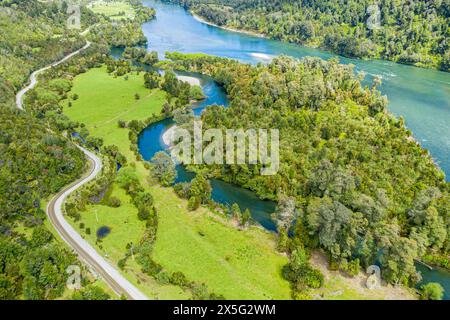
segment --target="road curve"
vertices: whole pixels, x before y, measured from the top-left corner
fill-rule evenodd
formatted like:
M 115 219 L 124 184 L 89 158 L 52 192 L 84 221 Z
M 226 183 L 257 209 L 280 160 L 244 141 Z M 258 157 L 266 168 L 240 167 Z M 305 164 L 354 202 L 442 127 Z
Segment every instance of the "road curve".
M 90 47 L 91 43 L 92 42 L 86 41 L 86 45 L 78 50 L 71 53 L 66 56 L 60 60 L 59 61 L 33 72 L 30 77 L 30 84 L 24 88 L 19 91 L 16 96 L 16 106 L 21 110 L 23 110 L 23 98 L 26 93 L 37 85 L 37 76 L 41 73 L 53 67 L 55 67 Z
M 46 212 L 50 221 L 64 241 L 78 254 L 79 258 L 89 265 L 95 272 L 99 274 L 110 287 L 119 295 L 125 295 L 128 299 L 139 300 L 148 300 L 148 298 L 138 289 L 126 279 L 91 246 L 87 241 L 83 239 L 69 223 L 65 220 L 62 208 L 68 196 L 82 186 L 91 181 L 101 172 L 102 168 L 101 160 L 93 153 L 79 146 L 77 146 L 86 156 L 89 160 L 90 164 L 90 172 L 77 181 L 66 187 L 56 195 L 53 198 L 48 204 Z M 27 92 L 35 87 L 38 82 L 37 75 L 66 61 L 89 47 L 91 44 L 88 40 L 84 47 L 66 56 L 57 62 L 33 72 L 30 77 L 30 84 L 18 92 L 16 96 L 16 107 L 23 111 L 23 97 Z

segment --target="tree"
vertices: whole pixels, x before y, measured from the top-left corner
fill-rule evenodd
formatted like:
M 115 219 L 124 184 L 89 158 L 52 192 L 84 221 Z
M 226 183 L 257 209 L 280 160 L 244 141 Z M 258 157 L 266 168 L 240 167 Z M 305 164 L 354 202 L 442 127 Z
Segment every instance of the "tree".
M 177 175 L 175 163 L 167 153 L 163 152 L 157 152 L 151 160 L 153 167 L 153 173 L 163 186 L 169 186 L 173 184 L 175 180 Z
M 205 176 L 201 174 L 197 174 L 197 175 L 191 182 L 190 188 L 189 191 L 189 196 L 191 197 L 195 197 L 199 199 L 201 203 L 205 203 L 209 200 L 211 196 L 212 188 L 210 182 Z
M 146 54 L 141 60 L 142 63 L 145 64 L 153 66 L 155 64 L 159 61 L 158 54 L 156 51 L 152 51 L 152 52 Z
M 243 212 L 242 216 L 241 223 L 242 226 L 246 226 L 250 223 L 251 219 L 251 214 L 249 209 L 248 208 Z
M 144 221 L 148 220 L 149 219 L 151 215 L 150 210 L 152 210 L 146 207 L 140 207 L 138 210 L 138 216 L 139 220 Z
M 238 204 L 236 203 L 234 203 L 231 207 L 231 213 L 234 219 L 238 220 L 236 221 L 240 221 L 242 220 L 242 216 L 240 208 Z
M 53 238 L 53 236 L 51 232 L 47 230 L 44 226 L 40 226 L 33 229 L 32 237 L 31 239 L 31 243 L 33 247 L 38 247 L 43 246 L 51 242 Z
M 347 208 L 340 202 L 331 200 L 328 196 L 323 198 L 313 198 L 307 207 L 306 222 L 313 234 L 317 234 L 320 244 L 332 253 L 333 257 L 347 257 L 351 256 L 353 247 L 355 244 L 354 238 L 357 231 L 359 220 L 359 216 Z
M 73 293 L 71 297 L 71 300 L 108 300 L 111 298 L 110 295 L 105 292 L 102 288 L 93 285 L 89 285 Z
M 205 96 L 201 87 L 196 85 L 192 86 L 191 85 L 190 92 L 190 98 L 194 100 L 201 100 L 205 98 Z
M 442 300 L 444 294 L 444 290 L 442 286 L 438 283 L 428 283 L 426 284 L 421 286 L 420 289 L 420 296 L 422 300 Z
M 144 84 L 146 88 L 150 89 L 154 89 L 159 87 L 161 79 L 160 75 L 156 72 L 148 72 L 144 74 Z
M 306 291 L 309 288 L 319 288 L 323 285 L 324 279 L 323 275 L 317 270 L 310 266 L 307 253 L 303 248 L 298 248 L 292 252 L 289 263 L 283 267 L 282 272 L 283 277 L 291 283 L 294 292 L 299 293 Z
M 193 211 L 197 210 L 200 206 L 201 205 L 201 201 L 199 197 L 193 196 L 189 198 L 188 205 L 188 209 L 189 211 Z
M 166 104 L 165 102 L 162 109 L 162 113 L 163 113 L 165 117 L 169 117 L 171 113 L 173 108 L 172 107 L 167 101 Z
M 194 114 L 192 109 L 188 107 L 184 108 L 178 109 L 173 112 L 174 116 L 174 120 L 178 126 L 183 127 L 187 127 L 191 125 L 192 125 L 194 118 Z
M 123 120 L 118 120 L 118 124 L 119 128 L 126 128 L 127 125 L 125 121 Z
M 174 97 L 178 97 L 179 93 L 180 93 L 178 80 L 175 73 L 171 71 L 167 71 L 164 75 L 164 80 L 161 88 L 169 94 Z
M 382 265 L 383 275 L 386 280 L 392 283 L 407 285 L 410 279 L 414 279 L 417 273 L 415 268 L 414 261 L 417 257 L 417 244 L 414 240 L 403 237 L 397 236 L 391 241 L 391 245 L 383 250 L 379 259 Z

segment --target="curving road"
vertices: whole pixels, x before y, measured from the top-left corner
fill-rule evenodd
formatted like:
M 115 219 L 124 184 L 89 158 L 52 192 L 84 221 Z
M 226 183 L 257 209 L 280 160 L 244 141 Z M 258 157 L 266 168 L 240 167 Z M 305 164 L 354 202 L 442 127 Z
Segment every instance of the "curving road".
M 128 299 L 139 300 L 148 300 L 148 298 L 138 289 L 126 279 L 91 246 L 88 242 L 83 239 L 69 223 L 65 220 L 62 208 L 67 197 L 82 186 L 91 181 L 101 172 L 102 168 L 101 160 L 93 153 L 79 146 L 77 146 L 86 156 L 90 162 L 90 172 L 77 181 L 66 187 L 56 195 L 53 198 L 49 203 L 46 210 L 50 221 L 64 241 L 78 254 L 79 258 L 89 265 L 96 273 L 100 275 L 109 286 L 119 295 L 125 295 Z M 88 40 L 84 47 L 66 56 L 59 61 L 33 72 L 30 77 L 30 84 L 18 92 L 16 96 L 16 107 L 23 111 L 23 97 L 27 92 L 35 87 L 38 82 L 37 76 L 41 73 L 66 61 L 89 47 L 91 44 Z

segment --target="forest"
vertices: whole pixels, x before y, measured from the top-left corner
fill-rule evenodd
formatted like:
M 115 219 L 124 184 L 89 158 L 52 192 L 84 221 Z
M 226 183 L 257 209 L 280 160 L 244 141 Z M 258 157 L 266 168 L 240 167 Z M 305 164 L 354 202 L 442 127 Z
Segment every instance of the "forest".
M 444 174 L 434 163 L 429 153 L 413 139 L 402 118 L 397 119 L 386 110 L 387 99 L 375 88 L 381 83 L 376 79 L 371 87 L 363 87 L 360 81 L 362 76 L 354 74 L 352 66 L 340 65 L 336 59 L 326 61 L 315 58 L 295 59 L 283 56 L 276 58 L 271 64 L 253 66 L 217 57 L 172 53 L 166 55 L 172 62 L 164 62 L 164 66 L 208 74 L 224 86 L 231 100 L 230 108 L 210 105 L 202 115 L 203 129 L 214 128 L 260 128 L 280 130 L 280 171 L 274 176 L 260 176 L 260 165 L 236 165 L 191 167 L 196 171 L 255 191 L 261 198 L 278 201 L 278 208 L 273 217 L 278 225 L 280 249 L 297 259 L 299 250 L 322 248 L 328 253 L 332 266 L 350 273 L 377 262 L 381 264 L 383 278 L 391 283 L 409 285 L 418 282 L 414 262 L 429 254 L 448 257 L 450 246 L 449 185 L 444 178 Z M 295 234 L 290 239 L 287 234 Z
M 200 16 L 217 25 L 259 33 L 274 39 L 325 49 L 340 55 L 359 58 L 379 58 L 416 66 L 436 68 L 448 72 L 450 67 L 450 50 L 449 46 L 450 30 L 450 0 L 423 1 L 419 0 L 383 0 L 376 2 L 369 0 L 313 0 L 299 0 L 295 1 L 273 0 L 165 0 L 171 2 L 181 4 Z M 369 23 L 379 20 L 379 27 L 372 28 Z M 371 8 L 375 3 L 378 9 Z
M 80 177 L 85 170 L 85 158 L 81 151 L 66 137 L 65 132 L 78 125 L 61 115 L 59 103 L 71 88 L 71 75 L 81 73 L 101 62 L 112 43 L 121 43 L 121 33 L 132 32 L 141 25 L 126 21 L 116 29 L 116 33 L 110 37 L 105 37 L 97 31 L 93 32 L 92 39 L 99 39 L 80 59 L 57 69 L 53 68 L 46 75 L 46 84 L 33 90 L 25 99 L 26 112 L 17 110 L 15 104 L 15 93 L 25 85 L 31 72 L 55 61 L 85 45 L 85 41 L 79 34 L 79 30 L 66 29 L 67 3 L 63 1 L 44 3 L 34 0 L 27 1 L 5 0 L 0 3 L 0 97 L 0 208 L 0 299 L 58 299 L 65 293 L 68 274 L 66 270 L 69 265 L 79 264 L 74 254 L 63 246 L 45 224 L 46 216 L 44 209 L 49 197 Z M 83 289 L 75 293 L 72 299 L 108 299 L 109 295 L 86 279 Z M 107 18 L 95 15 L 82 6 L 81 26 L 83 30 L 102 21 L 108 28 L 113 26 Z M 139 19 L 151 19 L 154 14 L 154 10 L 146 10 L 138 14 Z M 91 146 L 98 141 L 89 139 Z
M 403 120 L 395 118 L 386 111 L 387 99 L 377 91 L 378 79 L 369 87 L 361 87 L 362 75 L 355 75 L 351 66 L 342 66 L 335 60 L 278 58 L 268 65 L 245 65 L 235 61 L 202 55 L 167 54 L 170 61 L 158 62 L 157 54 L 131 47 L 145 42 L 140 26 L 143 21 L 154 18 L 154 11 L 145 9 L 137 1 L 131 1 L 136 13 L 135 19 L 116 22 L 107 17 L 83 11 L 82 29 L 92 26 L 87 38 L 94 42 L 91 47 L 72 60 L 50 70 L 41 76 L 39 85 L 27 94 L 25 104 L 27 112 L 17 111 L 14 104 L 15 93 L 25 85 L 31 72 L 50 63 L 83 46 L 86 42 L 77 32 L 65 29 L 66 2 L 43 3 L 39 1 L 5 0 L 0 5 L 0 143 L 0 299 L 57 299 L 65 295 L 66 267 L 77 263 L 76 257 L 59 242 L 46 223 L 45 206 L 51 195 L 78 178 L 85 170 L 85 159 L 73 142 L 99 151 L 104 158 L 106 168 L 101 178 L 75 196 L 76 203 L 68 203 L 66 211 L 76 222 L 83 206 L 97 202 L 100 195 L 115 181 L 130 197 L 146 230 L 136 252 L 137 262 L 147 275 L 181 287 L 198 299 L 214 299 L 223 297 L 179 272 L 170 273 L 153 260 L 152 253 L 158 227 L 158 215 L 152 195 L 144 190 L 141 182 L 126 168 L 116 175 L 116 164 L 126 165 L 126 157 L 114 146 L 104 146 L 101 138 L 91 136 L 84 124 L 69 119 L 63 112 L 63 101 L 74 102 L 80 97 L 70 94 L 73 77 L 104 64 L 111 77 L 127 76 L 132 72 L 139 73 L 130 60 L 171 69 L 181 69 L 210 75 L 226 89 L 231 101 L 230 109 L 212 105 L 202 116 L 206 128 L 279 128 L 281 135 L 281 170 L 276 176 L 259 176 L 260 167 L 242 165 L 220 167 L 206 166 L 191 169 L 200 173 L 191 183 L 175 185 L 175 193 L 188 200 L 189 211 L 210 204 L 211 186 L 208 179 L 215 177 L 253 190 L 262 198 L 277 201 L 279 206 L 273 216 L 278 226 L 278 249 L 289 256 L 290 262 L 282 269 L 283 277 L 291 282 L 294 298 L 308 298 L 306 289 L 322 287 L 325 278 L 308 263 L 310 251 L 319 248 L 325 250 L 334 268 L 352 275 L 376 261 L 383 266 L 383 278 L 394 284 L 412 285 L 418 281 L 414 262 L 427 258 L 448 267 L 449 244 L 449 185 L 427 151 L 422 149 L 405 127 Z M 184 115 L 179 112 L 193 99 L 202 99 L 202 91 L 177 80 L 174 73 L 167 71 L 163 77 L 154 71 L 143 76 L 146 89 L 160 89 L 166 92 L 169 102 L 164 105 L 160 115 L 149 116 L 147 121 L 118 121 L 117 127 L 129 130 L 128 136 L 136 162 L 142 161 L 136 145 L 138 135 L 149 123 L 175 115 L 176 120 Z M 409 50 L 425 55 L 416 64 L 436 67 L 444 62 L 445 56 L 434 51 L 443 29 L 440 18 L 430 23 L 435 33 Z M 143 164 L 163 186 L 172 186 L 176 173 L 166 154 L 157 154 L 150 163 Z M 295 16 L 295 4 L 260 1 L 256 8 L 244 1 L 230 1 L 242 14 L 244 25 L 250 11 L 269 13 L 280 8 Z M 110 299 L 109 295 L 86 278 L 82 288 L 68 299 Z M 232 206 L 230 211 L 243 229 L 250 225 L 250 213 Z M 300 41 L 286 33 L 289 19 L 284 17 L 276 37 L 295 42 Z M 115 60 L 107 56 L 111 46 L 126 47 L 123 60 Z M 439 15 L 449 4 L 444 1 L 433 1 L 434 14 Z M 332 29 L 318 27 L 323 16 L 317 13 L 312 25 L 326 35 Z M 361 39 L 373 41 L 380 50 L 375 55 L 386 54 L 372 35 L 361 33 Z M 120 207 L 120 199 L 105 196 L 109 207 Z M 420 24 L 421 8 L 414 8 L 413 25 Z M 316 7 L 316 2 L 304 1 L 304 5 L 314 10 L 331 11 Z M 388 58 L 395 60 L 407 51 L 404 47 Z M 117 267 L 124 268 L 130 255 L 126 254 Z M 343 34 L 347 37 L 357 31 L 349 27 Z M 234 25 L 234 18 L 217 24 Z M 403 37 L 396 33 L 405 31 L 393 28 L 393 37 Z M 209 10 L 209 5 L 194 10 Z

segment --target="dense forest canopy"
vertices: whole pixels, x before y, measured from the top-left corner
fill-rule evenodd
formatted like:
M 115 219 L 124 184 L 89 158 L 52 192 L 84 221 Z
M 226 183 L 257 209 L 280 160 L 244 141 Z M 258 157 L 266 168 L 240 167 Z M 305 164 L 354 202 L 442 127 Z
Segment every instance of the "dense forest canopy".
M 55 2 L 47 4 L 36 1 L 5 0 L 0 3 L 0 26 L 1 30 L 0 37 L 0 104 L 11 103 L 13 96 L 22 86 L 26 82 L 31 71 L 55 61 L 76 49 L 81 48 L 85 43 L 78 33 L 80 31 L 73 31 L 66 29 L 67 15 L 67 3 L 59 5 Z M 97 21 L 91 12 L 82 10 L 82 28 Z
M 426 151 L 413 140 L 402 119 L 396 119 L 386 112 L 386 99 L 376 90 L 377 82 L 370 89 L 362 87 L 351 66 L 342 66 L 335 60 L 278 58 L 268 65 L 249 66 L 230 60 L 201 55 L 187 56 L 175 53 L 167 55 L 172 61 L 160 65 L 210 75 L 226 88 L 231 100 L 231 107 L 210 106 L 202 116 L 206 128 L 278 128 L 281 135 L 281 168 L 277 176 L 259 176 L 259 166 L 206 166 L 194 169 L 203 173 L 177 193 L 187 192 L 191 210 L 210 202 L 211 187 L 208 178 L 215 177 L 255 191 L 260 197 L 279 201 L 278 210 L 274 215 L 280 234 L 280 249 L 289 253 L 291 262 L 283 269 L 283 275 L 297 288 L 321 286 L 324 278 L 308 264 L 305 249 L 323 248 L 341 269 L 354 270 L 378 261 L 383 266 L 383 277 L 393 283 L 411 284 L 417 280 L 413 261 L 428 255 L 449 257 L 449 185 Z M 65 293 L 66 267 L 77 262 L 75 256 L 59 244 L 45 225 L 45 200 L 81 175 L 86 166 L 83 154 L 71 141 L 71 133 L 79 132 L 77 143 L 99 150 L 106 157 L 104 175 L 85 190 L 80 190 L 84 205 L 96 198 L 115 177 L 115 164 L 126 162 L 115 146 L 104 146 L 101 138 L 91 137 L 84 125 L 70 120 L 62 112 L 61 100 L 67 99 L 75 76 L 105 62 L 111 76 L 125 75 L 133 70 L 132 61 L 107 58 L 109 46 L 134 46 L 146 42 L 139 24 L 154 17 L 154 10 L 144 8 L 135 0 L 130 2 L 136 12 L 134 19 L 117 22 L 82 9 L 82 29 L 92 26 L 88 39 L 95 43 L 80 55 L 41 75 L 39 84 L 26 95 L 26 112 L 17 111 L 14 104 L 15 93 L 26 83 L 31 72 L 57 60 L 85 45 L 85 39 L 76 31 L 66 29 L 67 2 L 53 2 L 4 0 L 0 7 L 0 299 L 55 299 Z M 441 66 L 448 62 L 447 29 L 448 1 L 408 2 L 402 10 L 393 8 L 398 3 L 392 0 L 382 17 L 388 27 L 381 33 L 370 33 L 361 26 L 365 3 L 318 1 L 229 1 L 225 7 L 222 1 L 187 0 L 182 2 L 215 23 L 262 32 L 284 40 L 328 47 L 346 55 L 382 57 L 427 66 Z M 130 196 L 147 228 L 137 254 L 144 272 L 150 275 L 161 274 L 161 267 L 152 261 L 151 250 L 156 234 L 158 219 L 151 195 L 143 191 L 139 181 L 130 178 L 123 169 L 117 181 Z M 173 105 L 165 103 L 161 117 L 150 117 L 147 122 L 132 121 L 118 125 L 130 129 L 129 136 L 137 161 L 141 160 L 136 144 L 139 133 L 149 123 L 170 115 L 176 109 L 185 107 L 194 96 L 201 98 L 202 94 L 177 80 L 171 71 L 163 76 L 150 72 L 145 74 L 145 87 L 165 90 Z M 187 288 L 198 298 L 218 298 L 201 285 L 187 280 L 182 274 L 174 273 L 169 281 Z M 143 49 L 127 48 L 124 58 L 157 66 L 158 56 Z M 74 299 L 109 298 L 100 288 L 89 285 L 72 295 Z M 174 179 L 174 168 L 170 166 L 158 178 L 163 185 L 170 185 Z M 243 227 L 250 222 L 249 212 L 233 208 Z M 66 213 L 76 216 L 78 208 L 69 202 Z M 390 21 L 389 15 L 400 19 L 400 24 Z M 158 158 L 151 165 L 157 171 Z M 416 53 L 419 60 L 408 61 Z M 71 95 L 69 102 L 79 98 Z
M 450 64 L 450 0 L 425 1 L 421 0 L 382 0 L 377 2 L 370 0 L 297 0 L 293 1 L 281 0 L 168 0 L 171 2 L 180 3 L 191 9 L 197 14 L 218 25 L 258 32 L 276 39 L 324 48 L 341 55 L 362 58 L 381 58 L 418 66 L 439 68 L 449 72 Z M 380 28 L 376 29 L 369 26 L 367 21 L 376 21 L 379 16 Z M 371 9 L 370 5 L 377 5 L 378 9 Z
M 31 72 L 59 60 L 64 56 L 84 46 L 86 42 L 76 31 L 66 29 L 67 13 L 67 3 L 63 2 L 44 3 L 33 0 L 25 1 L 7 0 L 0 3 L 0 187 L 0 299 L 56 299 L 65 293 L 67 276 L 66 267 L 77 263 L 76 257 L 55 240 L 53 235 L 44 224 L 46 218 L 45 205 L 48 198 L 79 177 L 85 169 L 85 159 L 83 153 L 68 139 L 60 133 L 70 125 L 54 111 L 53 120 L 59 124 L 50 128 L 43 112 L 30 113 L 17 110 L 15 104 L 15 93 L 25 85 Z M 28 99 L 38 99 L 51 111 L 57 109 L 58 97 L 71 88 L 70 80 L 57 80 L 49 82 L 47 89 L 34 91 Z M 98 21 L 92 12 L 82 10 L 82 29 Z M 75 70 L 82 71 L 81 62 Z
M 214 177 L 254 190 L 263 198 L 278 200 L 283 212 L 279 226 L 286 226 L 286 211 L 291 211 L 291 221 L 297 216 L 292 208 L 299 210 L 295 234 L 305 246 L 325 248 L 334 262 L 347 264 L 357 258 L 366 267 L 376 261 L 382 263 L 383 277 L 394 283 L 416 281 L 414 259 L 419 259 L 430 251 L 449 254 L 449 184 L 445 182 L 443 171 L 435 166 L 428 152 L 412 139 L 402 120 L 394 117 L 386 111 L 386 100 L 376 89 L 377 82 L 370 88 L 362 87 L 351 66 L 341 65 L 334 59 L 327 62 L 316 58 L 295 59 L 281 56 L 268 65 L 251 66 L 225 59 L 206 56 L 192 56 L 175 53 L 167 56 L 173 60 L 171 67 L 208 74 L 224 86 L 231 99 L 230 107 L 211 106 L 202 114 L 203 128 L 276 128 L 280 130 L 280 171 L 275 176 L 261 176 L 259 165 L 245 165 L 205 166 L 200 169 Z M 288 202 L 295 198 L 295 207 Z M 288 232 L 285 227 L 279 232 Z

